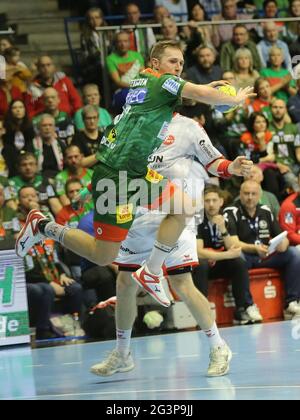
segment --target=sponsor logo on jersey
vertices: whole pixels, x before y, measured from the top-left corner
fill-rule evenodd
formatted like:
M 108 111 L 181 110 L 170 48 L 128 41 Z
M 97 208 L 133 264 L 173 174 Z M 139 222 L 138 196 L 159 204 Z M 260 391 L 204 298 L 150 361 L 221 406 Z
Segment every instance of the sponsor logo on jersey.
M 111 143 L 115 142 L 116 140 L 117 134 L 115 128 L 113 128 L 110 132 L 107 138 L 107 140 Z
M 167 79 L 161 87 L 169 92 L 174 95 L 177 95 L 181 85 L 180 83 L 175 81 L 174 79 L 170 78 L 171 79 Z
M 126 99 L 126 104 L 129 105 L 141 104 L 144 103 L 148 90 L 147 88 L 136 88 L 138 89 L 130 90 L 129 92 Z
M 99 227 L 98 229 L 97 227 L 97 233 L 100 237 L 103 233 L 103 230 Z
M 117 224 L 124 224 L 129 222 L 133 220 L 133 204 L 125 204 L 127 205 L 123 205 L 117 206 L 116 212 Z
M 148 167 L 148 172 L 145 178 L 147 178 L 145 179 L 151 183 L 156 184 L 163 180 L 164 177 L 157 172 L 149 168 Z
M 175 140 L 175 137 L 172 135 L 168 135 L 164 141 L 163 144 L 168 146 L 174 144 Z
M 158 155 L 151 155 L 148 159 L 148 163 L 163 163 L 164 159 L 164 158 L 161 154 L 160 156 Z
M 116 144 L 114 144 L 117 138 L 117 133 L 114 127 L 109 133 L 108 136 L 103 136 L 101 140 L 101 145 L 103 145 L 112 150 L 116 147 Z
M 261 220 L 260 222 L 259 220 L 259 228 L 263 230 L 267 230 L 268 228 L 268 224 L 265 220 Z
M 293 224 L 294 221 L 293 214 L 289 212 L 285 214 L 285 223 L 288 224 Z
M 165 121 L 162 126 L 160 131 L 157 136 L 160 139 L 164 141 L 167 135 L 168 127 L 169 127 L 169 123 Z
M 135 79 L 130 82 L 130 87 L 132 88 L 141 87 L 145 87 L 147 85 L 148 81 L 148 79 Z

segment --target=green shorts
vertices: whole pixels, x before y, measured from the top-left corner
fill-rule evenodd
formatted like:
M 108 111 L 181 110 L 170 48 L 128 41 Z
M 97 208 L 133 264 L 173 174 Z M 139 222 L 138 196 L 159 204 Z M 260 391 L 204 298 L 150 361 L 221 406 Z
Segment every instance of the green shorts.
M 154 171 L 149 169 L 145 176 L 138 178 L 131 176 L 125 171 L 117 171 L 101 163 L 94 170 L 92 181 L 92 191 L 95 209 L 94 221 L 95 235 L 98 240 L 117 242 L 122 242 L 126 237 L 135 217 L 136 211 L 138 206 L 145 207 L 149 209 L 157 209 L 165 201 L 169 200 L 174 193 L 175 186 L 169 182 L 170 181 Z

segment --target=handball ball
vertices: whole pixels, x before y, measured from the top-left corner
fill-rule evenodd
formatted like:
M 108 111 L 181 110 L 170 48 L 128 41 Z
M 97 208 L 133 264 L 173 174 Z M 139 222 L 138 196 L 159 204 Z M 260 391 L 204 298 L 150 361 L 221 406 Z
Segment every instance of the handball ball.
M 162 323 L 164 319 L 161 314 L 157 311 L 151 311 L 147 313 L 146 313 L 143 319 L 143 321 L 147 326 L 150 329 L 158 328 Z
M 236 96 L 237 94 L 235 87 L 231 85 L 225 85 L 227 86 L 223 86 L 217 87 L 218 90 L 227 95 L 232 96 Z M 218 111 L 222 113 L 226 113 L 234 111 L 238 106 L 231 107 L 230 105 L 218 105 L 214 108 Z

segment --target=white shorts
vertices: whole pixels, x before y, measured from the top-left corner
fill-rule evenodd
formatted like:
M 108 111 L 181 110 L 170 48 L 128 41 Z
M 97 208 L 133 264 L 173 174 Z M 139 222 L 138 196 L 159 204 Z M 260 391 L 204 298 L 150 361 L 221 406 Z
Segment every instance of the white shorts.
M 128 269 L 132 268 L 133 270 L 141 266 L 148 258 L 153 248 L 158 228 L 165 215 L 151 213 L 149 212 L 136 218 L 133 225 L 130 230 L 126 240 L 122 242 L 118 257 L 115 262 L 121 268 Z M 198 265 L 197 246 L 196 234 L 193 226 L 188 226 L 183 232 L 178 241 L 176 247 L 169 255 L 165 261 L 165 267 L 168 271 L 181 269 L 187 267 Z

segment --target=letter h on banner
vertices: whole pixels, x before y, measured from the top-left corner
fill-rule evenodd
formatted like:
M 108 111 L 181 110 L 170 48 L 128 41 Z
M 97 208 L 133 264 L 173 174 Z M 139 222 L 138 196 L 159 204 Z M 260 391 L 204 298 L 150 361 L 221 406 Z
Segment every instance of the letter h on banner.
M 1 289 L 2 291 L 2 298 L 0 301 L 0 305 L 7 306 L 11 306 L 13 303 L 13 280 L 14 268 L 12 267 L 6 267 L 4 277 L 4 279 L 0 279 L 0 297 L 1 295 Z

